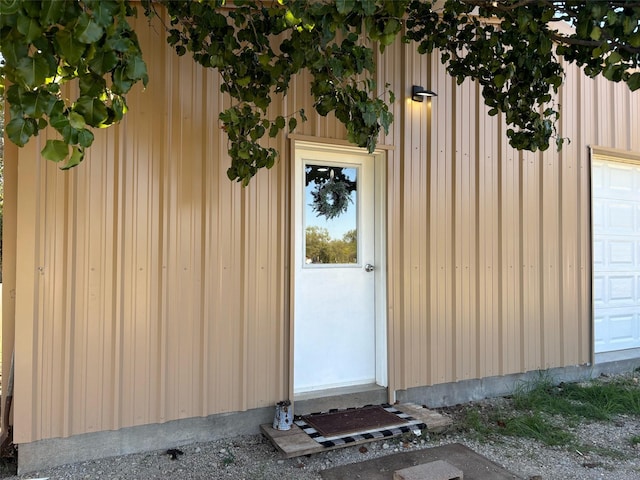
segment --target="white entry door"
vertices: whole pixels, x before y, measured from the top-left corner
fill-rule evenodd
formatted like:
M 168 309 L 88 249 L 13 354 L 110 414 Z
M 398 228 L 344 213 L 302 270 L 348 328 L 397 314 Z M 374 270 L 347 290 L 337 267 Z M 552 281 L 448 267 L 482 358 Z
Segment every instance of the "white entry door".
M 376 382 L 376 282 L 380 276 L 379 268 L 376 264 L 375 163 L 373 156 L 354 149 L 322 147 L 304 147 L 298 144 L 295 149 L 294 210 L 295 214 L 294 255 L 294 394 Z
M 607 352 L 640 347 L 640 164 L 627 162 L 612 161 L 594 158 L 592 162 L 593 278 L 595 353 Z

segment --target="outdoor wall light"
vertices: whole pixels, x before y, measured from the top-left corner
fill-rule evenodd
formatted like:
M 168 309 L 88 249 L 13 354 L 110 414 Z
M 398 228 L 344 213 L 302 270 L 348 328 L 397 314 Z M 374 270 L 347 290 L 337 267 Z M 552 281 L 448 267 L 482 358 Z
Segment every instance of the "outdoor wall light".
M 423 102 L 425 97 L 430 97 L 437 96 L 436 92 L 423 88 L 422 86 L 418 86 L 414 85 L 412 88 L 412 100 L 418 102 Z

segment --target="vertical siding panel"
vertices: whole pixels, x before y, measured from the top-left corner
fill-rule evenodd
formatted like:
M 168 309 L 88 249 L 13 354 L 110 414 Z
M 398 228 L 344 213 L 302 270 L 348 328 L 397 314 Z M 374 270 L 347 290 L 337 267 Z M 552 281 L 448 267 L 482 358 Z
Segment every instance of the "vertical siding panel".
M 118 376 L 121 380 L 121 390 L 127 394 L 119 399 L 119 415 L 121 424 L 130 425 L 143 424 L 145 420 L 141 394 L 143 396 L 145 360 L 149 347 L 146 337 L 148 326 L 148 303 L 146 274 L 147 262 L 146 255 L 149 239 L 146 226 L 148 201 L 145 197 L 146 185 L 146 166 L 144 161 L 128 162 L 123 171 L 122 184 L 123 206 L 120 244 L 121 252 L 121 306 L 120 339 L 121 347 Z
M 476 235 L 476 194 L 475 189 L 476 181 L 475 160 L 476 134 L 474 109 L 478 104 L 472 96 L 473 82 L 467 81 L 456 89 L 455 121 L 453 130 L 455 134 L 455 162 L 454 233 L 455 247 L 454 256 L 455 270 L 454 303 L 455 347 L 452 354 L 458 360 L 454 374 L 455 380 L 472 378 L 475 374 L 475 366 L 478 362 L 478 354 L 475 341 L 477 337 L 475 317 L 476 313 L 476 301 L 474 284 L 476 279 L 476 247 L 478 239 Z
M 617 112 L 612 107 L 614 99 L 613 93 L 615 85 L 601 76 L 594 79 L 596 92 L 595 100 L 596 108 L 596 118 L 598 122 L 598 127 L 596 131 L 596 144 L 601 145 L 615 145 L 615 130 Z
M 589 110 L 583 114 L 580 110 L 577 133 L 582 140 L 582 145 L 578 145 L 577 166 L 575 174 L 578 182 L 578 226 L 577 235 L 580 240 L 578 255 L 579 265 L 576 266 L 576 273 L 579 277 L 579 286 L 577 294 L 578 302 L 575 313 L 579 319 L 588 319 L 588 321 L 579 321 L 579 328 L 577 333 L 579 356 L 582 362 L 593 361 L 593 337 L 592 333 L 593 323 L 592 305 L 593 299 L 592 295 L 591 216 L 591 164 L 587 147 L 593 144 L 595 123 L 593 120 L 598 118 L 596 111 L 591 116 Z M 582 75 L 579 81 L 585 87 L 584 92 L 579 100 L 581 107 L 595 103 L 584 99 L 591 99 L 594 92 L 595 85 L 594 81 Z M 636 125 L 635 131 L 640 130 L 640 124 Z
M 576 146 L 580 140 L 576 139 L 572 143 L 565 145 L 558 155 L 559 170 L 559 219 L 560 225 L 559 232 L 559 261 L 560 277 L 559 290 L 560 310 L 558 314 L 558 319 L 560 334 L 560 353 L 562 362 L 577 362 L 578 358 L 575 336 L 578 327 L 577 302 L 577 292 L 578 280 L 575 267 L 578 263 L 578 250 L 570 232 L 577 232 L 579 214 L 577 198 L 577 191 L 578 179 L 576 169 L 576 158 L 578 154 Z M 563 113 L 558 133 L 563 137 L 567 132 L 574 131 L 580 111 L 575 99 L 580 97 L 579 85 L 575 76 L 567 75 L 565 87 L 561 90 L 559 100 L 563 106 Z
M 1 364 L 0 375 L 8 380 L 12 366 L 12 362 L 17 344 L 16 331 L 16 295 L 17 263 L 17 230 L 18 168 L 18 147 L 10 142 L 4 142 L 3 193 L 3 271 L 0 313 L 1 323 L 0 327 L 1 347 Z M 7 408 L 7 394 L 0 401 L 0 409 Z M 9 123 L 10 117 L 9 110 L 5 105 L 5 122 Z M 0 427 L 4 431 L 8 426 L 1 422 Z M 25 376 L 30 379 L 34 372 Z M 26 258 L 27 263 L 33 260 Z M 30 270 L 31 276 L 33 276 L 33 269 Z
M 577 145 L 576 165 L 578 213 L 578 226 L 577 235 L 584 240 L 584 248 L 580 248 L 577 253 L 578 264 L 576 266 L 578 306 L 578 310 L 574 313 L 582 319 L 589 319 L 589 321 L 580 321 L 577 333 L 579 353 L 581 359 L 587 358 L 590 362 L 593 349 L 592 326 L 592 317 L 591 274 L 592 270 L 591 247 L 591 192 L 590 188 L 591 166 L 587 147 L 599 143 L 599 116 L 597 84 L 595 80 L 580 74 L 579 81 L 581 97 L 576 100 L 580 103 L 579 114 L 576 124 L 581 143 Z M 579 71 L 574 66 L 572 71 Z
M 85 431 L 96 431 L 102 427 L 105 415 L 104 410 L 108 410 L 111 403 L 109 396 L 104 394 L 109 390 L 108 347 L 111 341 L 107 325 L 110 320 L 110 312 L 104 302 L 106 285 L 104 281 L 112 275 L 104 265 L 106 259 L 110 258 L 108 245 L 112 238 L 109 234 L 105 220 L 112 213 L 113 199 L 107 193 L 108 179 L 113 179 L 112 162 L 91 161 L 94 155 L 99 158 L 106 156 L 109 143 L 99 141 L 94 143 L 82 168 L 76 171 L 75 188 L 78 196 L 72 211 L 77 224 L 77 234 L 76 257 L 78 264 L 79 277 L 74 283 L 79 290 L 74 307 L 79 313 L 76 321 L 86 323 L 86 336 L 78 345 L 78 353 L 82 354 L 81 360 L 86 366 L 84 374 L 86 385 L 86 409 L 83 421 Z M 114 141 L 118 131 L 114 129 L 106 135 Z M 94 216 L 87 214 L 92 211 L 103 211 L 105 216 Z M 94 345 L 92 351 L 86 352 L 86 345 Z M 83 280 L 80 275 L 87 276 Z
M 580 324 L 587 323 L 579 313 L 581 308 L 580 301 L 579 253 L 581 244 L 590 241 L 586 239 L 579 243 L 575 240 L 581 237 L 580 233 L 581 205 L 579 197 L 580 181 L 578 165 L 578 158 L 581 153 L 579 149 L 583 141 L 581 132 L 580 136 L 564 146 L 558 158 L 560 172 L 559 173 L 560 239 L 559 251 L 560 271 L 559 297 L 560 307 L 558 322 L 560 333 L 560 362 L 565 365 L 579 364 L 581 358 L 579 344 Z M 580 101 L 583 90 L 583 82 L 578 81 L 575 69 L 567 74 L 565 86 L 560 93 L 560 102 L 565 108 L 561 118 L 560 135 L 564 136 L 579 131 L 579 120 L 583 115 L 587 102 Z
M 247 405 L 264 406 L 279 393 L 273 388 L 276 386 L 268 374 L 270 370 L 275 369 L 274 358 L 271 354 L 276 340 L 273 336 L 278 330 L 271 325 L 269 311 L 262 306 L 268 304 L 271 293 L 269 285 L 277 283 L 269 278 L 268 262 L 270 239 L 260 233 L 269 231 L 273 206 L 269 200 L 270 194 L 270 183 L 275 175 L 271 172 L 247 188 L 246 227 L 248 231 L 245 257 L 246 261 L 244 276 L 246 293 L 245 333 L 246 343 L 246 370 L 244 374 L 247 380 Z M 255 332 L 262 332 L 256 336 Z
M 501 374 L 500 361 L 503 351 L 500 347 L 501 333 L 498 322 L 502 319 L 499 308 L 500 292 L 499 275 L 500 244 L 501 243 L 499 217 L 502 207 L 499 201 L 498 177 L 499 173 L 500 139 L 501 133 L 497 123 L 497 117 L 488 117 L 488 107 L 483 105 L 479 90 L 476 85 L 474 101 L 477 106 L 475 120 L 478 129 L 477 166 L 477 222 L 478 268 L 475 287 L 478 293 L 476 304 L 477 312 L 477 345 L 478 359 L 474 373 L 477 378 L 484 372 L 490 375 Z
M 143 236 L 133 245 L 121 244 L 119 254 L 121 260 L 127 258 L 129 248 L 135 248 L 140 280 L 147 284 L 144 310 L 139 307 L 138 315 L 148 315 L 148 321 L 141 320 L 144 349 L 137 345 L 133 348 L 143 350 L 137 360 L 137 364 L 127 368 L 134 368 L 137 376 L 134 381 L 146 383 L 146 388 L 135 393 L 136 408 L 122 404 L 122 414 L 132 408 L 127 414 L 139 419 L 147 417 L 151 421 L 164 421 L 167 417 L 166 393 L 168 389 L 166 382 L 167 350 L 162 346 L 167 337 L 167 317 L 165 313 L 167 265 L 163 258 L 167 240 L 163 233 L 166 223 L 163 210 L 166 201 L 164 177 L 167 173 L 167 129 L 172 127 L 169 101 L 173 76 L 170 71 L 172 63 L 165 60 L 166 52 L 162 49 L 151 49 L 153 56 L 147 60 L 153 78 L 159 79 L 146 91 L 137 90 L 134 99 L 137 116 L 127 118 L 121 155 L 124 165 L 115 173 L 122 186 L 126 185 L 126 177 L 133 175 L 148 186 L 143 189 L 135 186 L 141 206 L 127 204 L 126 191 L 120 190 L 122 209 L 134 209 L 134 216 L 146 219 L 144 224 L 139 219 Z M 150 30 L 144 39 L 150 45 L 160 42 L 159 33 Z M 138 126 L 129 142 L 128 127 Z M 123 272 L 132 267 L 126 262 L 120 266 Z M 139 166 L 135 171 L 128 168 L 129 162 Z M 118 230 L 127 229 L 121 223 Z
M 631 128 L 630 115 L 631 117 L 630 109 L 633 104 L 630 90 L 626 87 L 608 82 L 611 90 L 611 103 L 607 107 L 612 114 L 612 123 L 615 127 L 613 132 L 614 136 L 612 144 L 617 145 L 619 148 L 627 150 L 631 149 L 631 137 L 635 134 L 637 137 L 637 132 L 632 133 Z M 617 105 L 615 112 L 610 105 Z
M 518 152 L 509 146 L 503 131 L 501 140 L 503 161 L 501 167 L 503 171 L 500 177 L 502 181 L 501 188 L 501 198 L 502 206 L 501 210 L 502 256 L 501 264 L 503 269 L 501 286 L 502 304 L 502 329 L 501 348 L 504 352 L 502 370 L 504 375 L 519 371 L 522 365 L 521 333 L 521 305 L 523 301 L 521 296 L 522 272 L 520 221 L 520 179 L 521 163 Z
M 433 111 L 433 139 L 431 150 L 433 159 L 431 163 L 432 189 L 430 193 L 431 233 L 431 292 L 432 302 L 430 315 L 432 319 L 430 343 L 433 381 L 438 383 L 450 380 L 456 368 L 456 359 L 453 354 L 453 284 L 454 280 L 453 269 L 453 228 L 452 207 L 455 188 L 452 169 L 455 157 L 453 137 L 455 89 L 455 82 L 440 68 L 437 56 L 432 56 L 431 61 L 431 68 L 438 73 L 434 77 L 435 90 L 441 93 L 438 98 L 438 108 Z
M 403 142 L 407 145 L 402 192 L 403 196 L 405 234 L 402 239 L 406 257 L 404 263 L 406 288 L 403 297 L 405 319 L 402 330 L 404 353 L 405 383 L 412 386 L 420 385 L 422 379 L 430 380 L 431 362 L 422 360 L 429 358 L 430 343 L 429 326 L 435 318 L 427 313 L 425 306 L 429 301 L 426 275 L 428 271 L 427 249 L 429 244 L 428 233 L 429 224 L 427 195 L 430 190 L 427 171 L 433 160 L 424 154 L 427 140 L 427 117 L 430 105 L 428 101 L 421 103 L 412 101 L 408 95 L 402 95 L 406 106 L 404 137 Z M 428 82 L 428 68 L 424 68 L 424 58 L 417 58 L 415 63 L 407 61 L 405 65 L 407 70 L 406 77 L 416 84 Z M 405 46 L 403 50 L 405 55 L 411 56 L 412 52 Z
M 38 328 L 38 320 L 42 303 L 38 293 L 39 278 L 37 249 L 40 242 L 40 227 L 38 213 L 39 197 L 41 193 L 41 169 L 38 153 L 41 147 L 38 138 L 30 142 L 16 153 L 17 182 L 16 197 L 17 204 L 16 225 L 17 232 L 16 257 L 16 290 L 26 301 L 22 301 L 20 296 L 16 295 L 15 324 L 15 364 L 14 397 L 20 401 L 14 402 L 14 423 L 18 428 L 14 428 L 14 443 L 22 443 L 46 436 L 50 431 L 51 416 L 43 414 L 44 405 L 49 399 L 45 391 L 48 386 L 42 383 L 43 366 L 54 364 L 44 354 L 42 335 Z
M 552 147 L 542 154 L 540 160 L 542 167 L 541 202 L 542 226 L 541 244 L 542 248 L 541 273 L 541 325 L 542 345 L 540 363 L 543 369 L 559 364 L 561 360 L 560 340 L 560 268 L 558 254 L 560 247 L 560 211 L 561 207 L 559 191 L 560 187 L 558 170 L 560 159 Z
M 541 314 L 541 307 L 542 303 L 540 275 L 540 260 L 542 237 L 540 185 L 541 179 L 541 159 L 538 153 L 524 152 L 521 156 L 523 169 L 521 181 L 522 189 L 520 193 L 521 219 L 522 264 L 523 264 L 521 294 L 523 301 L 521 316 L 522 328 L 520 341 L 523 351 L 523 359 L 524 369 L 529 370 L 541 367 L 540 359 L 542 345 Z
M 75 258 L 68 255 L 66 248 L 72 236 L 69 231 L 74 230 L 72 216 L 69 212 L 72 180 L 69 176 L 61 175 L 57 168 L 49 162 L 40 163 L 41 170 L 38 200 L 38 214 L 40 222 L 40 241 L 38 246 L 37 275 L 40 311 L 38 317 L 38 339 L 42 349 L 42 376 L 39 383 L 47 385 L 41 406 L 44 420 L 64 408 L 66 399 L 77 408 L 79 418 L 69 414 L 63 417 L 53 418 L 52 422 L 46 424 L 45 432 L 50 435 L 65 428 L 72 434 L 82 430 L 82 419 L 85 413 L 86 386 L 84 372 L 85 366 L 75 364 L 73 360 L 77 350 L 84 353 L 84 325 L 76 320 L 75 316 L 69 316 L 67 310 L 74 300 L 75 294 L 73 290 L 64 287 L 74 281 L 74 268 Z M 59 387 L 58 382 L 68 385 L 71 392 L 70 397 L 66 397 Z M 68 341 L 69 350 L 59 351 L 55 346 Z M 74 334 L 78 340 L 74 343 Z M 44 142 L 37 147 L 42 148 Z
M 413 106 L 406 94 L 407 87 L 414 79 L 403 70 L 407 47 L 397 42 L 387 48 L 385 56 L 378 54 L 377 82 L 380 89 L 387 81 L 397 100 L 389 107 L 394 116 L 394 122 L 390 128 L 389 134 L 383 137 L 382 143 L 396 146 L 394 150 L 387 152 L 386 176 L 387 180 L 386 205 L 387 284 L 388 380 L 390 390 L 394 391 L 407 383 L 405 379 L 407 351 L 403 334 L 407 330 L 403 327 L 405 316 L 404 287 L 403 268 L 398 268 L 403 262 L 403 237 L 401 233 L 404 227 L 402 202 L 403 188 L 403 164 L 402 159 L 404 155 L 411 155 L 412 149 L 409 142 L 404 141 L 405 126 L 414 125 L 409 116 Z
M 39 223 L 36 227 L 36 234 L 39 238 L 34 250 L 35 260 L 35 267 L 33 271 L 35 278 L 36 313 L 34 317 L 34 331 L 37 349 L 29 353 L 35 356 L 36 374 L 33 394 L 41 397 L 41 402 L 35 415 L 37 419 L 36 428 L 43 430 L 38 434 L 49 435 L 62 427 L 60 418 L 49 423 L 41 424 L 42 420 L 53 414 L 60 405 L 61 398 L 56 398 L 55 385 L 56 380 L 65 380 L 60 371 L 61 367 L 64 363 L 64 354 L 56 352 L 54 347 L 45 341 L 50 338 L 53 343 L 62 341 L 59 335 L 65 333 L 64 324 L 53 309 L 63 310 L 64 297 L 57 297 L 55 287 L 56 261 L 60 262 L 60 258 L 55 255 L 54 247 L 56 236 L 61 230 L 56 231 L 55 224 L 64 222 L 63 218 L 56 218 L 55 213 L 50 211 L 49 226 L 44 221 L 46 206 L 56 202 L 55 195 L 51 195 L 56 185 L 48 186 L 46 164 L 41 169 L 37 178 L 36 191 L 40 193 L 36 198 L 36 206 Z M 64 327 L 58 332 L 56 326 Z M 42 231 L 47 233 L 42 239 Z

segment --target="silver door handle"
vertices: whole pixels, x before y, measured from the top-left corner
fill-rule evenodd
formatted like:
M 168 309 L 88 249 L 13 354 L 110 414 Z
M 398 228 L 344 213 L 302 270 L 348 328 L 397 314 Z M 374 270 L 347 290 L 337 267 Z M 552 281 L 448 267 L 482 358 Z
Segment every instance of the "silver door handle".
M 366 264 L 364 267 L 365 271 L 367 272 L 371 272 L 375 270 L 375 269 L 374 265 L 370 264 Z

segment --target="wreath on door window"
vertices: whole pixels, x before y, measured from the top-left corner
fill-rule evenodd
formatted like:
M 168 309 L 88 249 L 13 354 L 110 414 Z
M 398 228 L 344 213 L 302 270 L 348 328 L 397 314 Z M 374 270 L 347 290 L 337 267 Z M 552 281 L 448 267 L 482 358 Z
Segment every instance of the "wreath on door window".
M 321 185 L 317 185 L 311 193 L 313 198 L 312 209 L 317 212 L 317 216 L 324 216 L 329 220 L 339 216 L 347 211 L 349 203 L 353 202 L 350 196 L 349 188 L 346 183 L 333 178 Z

